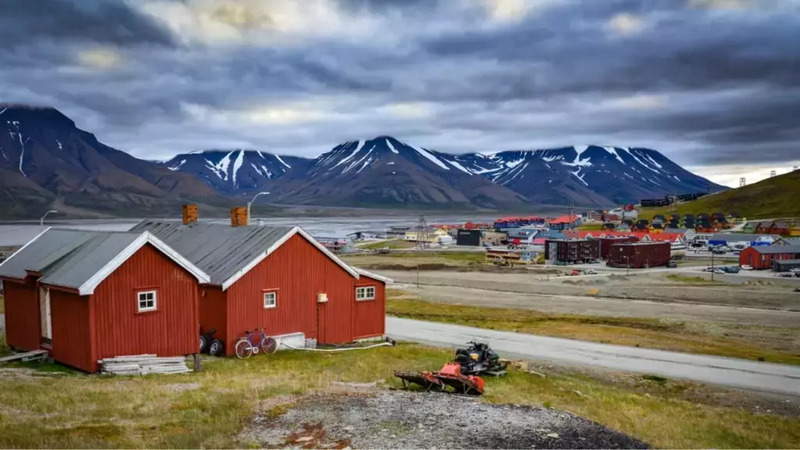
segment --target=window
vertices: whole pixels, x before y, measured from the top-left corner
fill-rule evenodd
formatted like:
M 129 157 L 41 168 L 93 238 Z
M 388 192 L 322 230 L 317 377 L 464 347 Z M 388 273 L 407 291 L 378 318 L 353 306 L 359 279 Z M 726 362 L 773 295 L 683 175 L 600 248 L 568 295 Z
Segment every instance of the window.
M 157 309 L 157 295 L 155 290 L 146 291 L 138 292 L 137 296 L 138 298 L 138 312 L 152 311 Z
M 375 286 L 370 286 L 368 287 L 356 287 L 356 301 L 371 300 L 375 299 Z
M 276 308 L 277 304 L 277 292 L 266 292 L 263 294 L 264 298 L 264 308 L 267 309 L 272 308 Z

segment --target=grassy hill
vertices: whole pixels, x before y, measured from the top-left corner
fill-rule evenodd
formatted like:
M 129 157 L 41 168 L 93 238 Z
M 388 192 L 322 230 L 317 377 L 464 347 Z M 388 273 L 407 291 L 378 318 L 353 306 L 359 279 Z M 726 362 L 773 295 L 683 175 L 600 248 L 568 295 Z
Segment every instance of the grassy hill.
M 800 217 L 800 170 L 766 179 L 754 184 L 720 193 L 711 195 L 692 201 L 679 204 L 677 208 L 677 214 L 692 214 L 721 212 L 725 213 L 736 212 L 748 219 L 787 217 Z M 657 214 L 668 214 L 673 213 L 669 207 L 640 208 L 640 217 L 648 219 Z

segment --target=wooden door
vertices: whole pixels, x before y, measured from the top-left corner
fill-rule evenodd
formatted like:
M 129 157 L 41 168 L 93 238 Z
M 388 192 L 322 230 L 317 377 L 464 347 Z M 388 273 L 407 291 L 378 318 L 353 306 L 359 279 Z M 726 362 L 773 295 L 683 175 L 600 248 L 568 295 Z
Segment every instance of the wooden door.
M 50 344 L 52 339 L 52 319 L 51 312 L 50 293 L 49 288 L 44 287 L 40 287 L 39 293 L 40 313 L 41 339 L 43 343 Z

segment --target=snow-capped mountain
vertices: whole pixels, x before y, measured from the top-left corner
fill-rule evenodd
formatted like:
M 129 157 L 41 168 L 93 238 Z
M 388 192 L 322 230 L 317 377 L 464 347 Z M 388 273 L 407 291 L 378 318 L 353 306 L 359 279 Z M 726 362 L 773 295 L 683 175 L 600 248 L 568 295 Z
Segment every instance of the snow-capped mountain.
M 529 203 L 524 197 L 483 177 L 475 176 L 457 163 L 440 158 L 437 152 L 404 143 L 392 137 L 383 136 L 372 139 L 347 142 L 339 145 L 316 159 L 306 172 L 294 172 L 280 180 L 281 201 L 288 202 L 367 206 L 412 206 L 446 208 L 483 207 L 487 208 L 516 207 Z
M 642 148 L 586 146 L 576 146 L 553 149 L 522 151 L 505 151 L 487 155 L 479 154 L 467 154 L 454 157 L 456 161 L 472 173 L 480 174 L 533 200 L 543 203 L 562 203 L 569 201 L 586 205 L 605 205 L 632 202 L 643 198 L 662 197 L 667 194 L 705 192 L 724 188 L 687 171 L 655 150 Z
M 462 209 L 466 208 L 519 209 L 537 205 L 607 206 L 671 194 L 717 191 L 725 188 L 689 172 L 654 150 L 641 148 L 585 146 L 538 150 L 506 151 L 490 154 L 449 154 L 409 144 L 388 136 L 342 143 L 315 159 L 278 155 L 257 150 L 211 150 L 182 154 L 162 163 L 141 160 L 98 142 L 94 135 L 77 128 L 74 122 L 55 109 L 0 104 L 0 214 L 6 217 L 38 217 L 50 207 L 86 216 L 98 212 L 121 215 L 173 213 L 186 200 L 224 209 L 235 203 L 228 198 L 263 190 L 271 191 L 273 201 L 288 204 Z
M 201 179 L 219 192 L 225 194 L 236 194 L 269 189 L 274 181 L 293 169 L 304 171 L 314 160 L 290 156 L 283 156 L 256 150 L 239 150 L 208 150 L 178 155 L 164 164 L 171 170 L 190 174 Z
M 0 215 L 7 217 L 38 217 L 50 208 L 82 215 L 91 215 L 100 212 L 116 215 L 151 213 L 172 210 L 188 199 L 220 200 L 215 191 L 191 176 L 173 172 L 157 163 L 141 160 L 99 142 L 94 135 L 78 128 L 73 121 L 54 108 L 33 107 L 22 105 L 0 104 Z

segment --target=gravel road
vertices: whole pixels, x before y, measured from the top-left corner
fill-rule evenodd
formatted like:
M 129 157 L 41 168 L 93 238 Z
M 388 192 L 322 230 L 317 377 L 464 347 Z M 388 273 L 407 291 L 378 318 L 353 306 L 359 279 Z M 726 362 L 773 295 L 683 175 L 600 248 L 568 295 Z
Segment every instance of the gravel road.
M 800 396 L 800 367 L 702 355 L 698 355 L 605 344 L 511 332 L 491 330 L 464 326 L 386 317 L 386 333 L 392 338 L 448 347 L 458 347 L 471 340 L 484 341 L 504 357 L 541 361 L 549 361 L 571 365 L 600 367 L 609 369 L 654 374 L 674 378 L 681 378 L 744 389 Z
M 502 292 L 480 289 L 450 286 L 422 285 L 418 288 L 412 284 L 396 284 L 396 288 L 405 289 L 408 293 L 418 295 L 428 301 L 435 302 L 483 307 L 492 307 L 534 310 L 549 313 L 574 314 L 594 316 L 659 318 L 684 321 L 733 323 L 752 326 L 791 328 L 800 328 L 800 312 L 716 305 L 676 303 L 642 300 L 605 298 L 573 295 L 555 295 L 535 293 Z
M 250 427 L 240 437 L 245 446 L 255 444 L 263 447 L 342 448 L 349 446 L 359 448 L 647 448 L 645 443 L 601 425 L 571 414 L 549 409 L 522 406 L 486 404 L 473 398 L 437 393 L 394 391 L 383 391 L 369 394 L 323 394 L 304 397 L 291 404 L 286 412 L 276 418 L 271 410 L 257 416 Z

